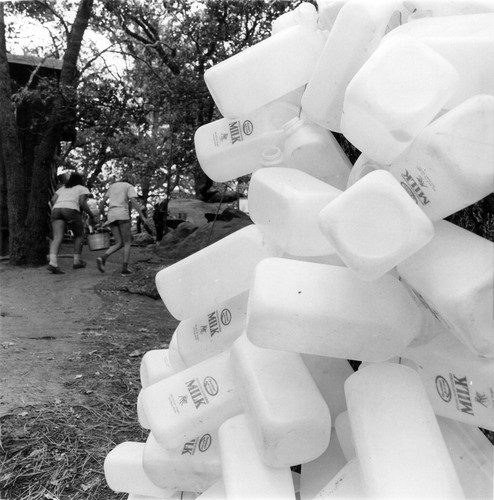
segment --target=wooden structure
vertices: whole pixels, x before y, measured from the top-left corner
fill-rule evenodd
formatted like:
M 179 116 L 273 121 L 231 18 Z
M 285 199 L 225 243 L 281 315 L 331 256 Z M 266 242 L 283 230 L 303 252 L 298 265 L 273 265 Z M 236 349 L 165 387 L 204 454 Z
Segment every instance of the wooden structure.
M 8 59 L 13 93 L 28 85 L 31 89 L 36 87 L 41 78 L 59 78 L 62 66 L 62 61 L 57 59 L 47 58 L 44 59 L 32 56 L 7 54 Z M 0 154 L 0 256 L 4 256 L 8 255 L 9 249 L 9 240 L 6 175 L 5 167 Z M 23 130 L 20 134 L 20 138 L 23 145 L 24 157 L 32 151 L 32 147 L 35 143 L 33 135 L 30 131 L 30 127 L 22 127 L 22 124 L 28 124 L 34 111 L 28 105 L 24 105 L 17 109 L 17 120 L 18 124 Z

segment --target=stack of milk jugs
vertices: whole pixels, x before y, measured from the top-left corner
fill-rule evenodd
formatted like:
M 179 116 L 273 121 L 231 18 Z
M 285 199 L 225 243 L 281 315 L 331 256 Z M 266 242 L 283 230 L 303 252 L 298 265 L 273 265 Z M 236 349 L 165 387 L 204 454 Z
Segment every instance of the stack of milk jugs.
M 494 431 L 494 243 L 442 219 L 494 192 L 494 3 L 490 0 L 325 0 L 316 7 L 306 2 L 274 21 L 271 37 L 208 69 L 204 78 L 223 118 L 199 128 L 194 139 L 201 168 L 218 183 L 252 173 L 248 197 L 250 215 L 254 223 L 159 272 L 155 278 L 161 298 L 171 314 L 180 321 L 168 348 L 146 352 L 141 363 L 142 390 L 137 403 L 140 424 L 151 432 L 145 443 L 124 442 L 110 452 L 105 462 L 106 481 L 115 490 L 129 493 L 129 498 L 302 498 L 492 498 L 493 447 L 478 427 Z M 341 133 L 362 153 L 353 168 L 331 132 Z M 362 362 L 355 372 L 348 360 Z

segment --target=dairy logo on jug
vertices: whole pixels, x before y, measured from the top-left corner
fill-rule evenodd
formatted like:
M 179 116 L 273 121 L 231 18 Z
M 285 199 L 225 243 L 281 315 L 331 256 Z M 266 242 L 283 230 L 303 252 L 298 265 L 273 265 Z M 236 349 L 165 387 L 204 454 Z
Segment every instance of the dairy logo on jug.
M 205 434 L 200 438 L 198 446 L 199 451 L 204 452 L 208 450 L 212 442 L 212 438 L 210 434 Z
M 243 122 L 242 129 L 245 135 L 251 135 L 253 131 L 253 124 L 250 120 L 246 120 Z
M 216 380 L 211 376 L 208 376 L 204 378 L 203 384 L 204 388 L 209 395 L 211 396 L 215 396 L 218 394 L 219 390 L 219 386 Z
M 229 325 L 232 319 L 232 314 L 230 310 L 225 308 L 225 309 L 222 310 L 220 316 L 221 323 L 225 326 Z
M 441 376 L 437 376 L 435 381 L 436 389 L 438 393 L 442 400 L 448 403 L 451 401 L 452 395 L 451 389 L 448 383 L 445 378 Z

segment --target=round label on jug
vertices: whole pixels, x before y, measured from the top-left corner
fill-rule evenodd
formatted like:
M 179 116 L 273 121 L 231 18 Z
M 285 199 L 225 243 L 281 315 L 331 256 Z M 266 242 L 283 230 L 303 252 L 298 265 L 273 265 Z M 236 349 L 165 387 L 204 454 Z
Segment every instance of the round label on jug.
M 220 317 L 221 323 L 226 326 L 230 323 L 232 319 L 232 315 L 230 310 L 228 309 L 223 309 L 221 312 Z
M 198 447 L 201 452 L 205 452 L 210 447 L 212 440 L 211 435 L 209 434 L 204 434 L 199 441 Z
M 441 376 L 437 376 L 435 381 L 436 385 L 436 389 L 439 395 L 443 401 L 447 402 L 447 403 L 451 401 L 452 396 L 452 392 L 450 387 L 448 383 L 445 378 Z
M 250 120 L 246 120 L 243 122 L 242 129 L 245 135 L 251 135 L 253 131 L 253 124 Z
M 206 376 L 203 382 L 203 384 L 204 388 L 209 395 L 213 396 L 217 395 L 219 391 L 219 387 L 218 384 L 214 378 L 210 376 Z

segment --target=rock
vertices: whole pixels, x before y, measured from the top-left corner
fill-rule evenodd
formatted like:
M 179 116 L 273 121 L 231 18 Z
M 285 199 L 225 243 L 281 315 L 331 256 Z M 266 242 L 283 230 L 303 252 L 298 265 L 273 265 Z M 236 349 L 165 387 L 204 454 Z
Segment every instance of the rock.
M 146 246 L 155 242 L 155 240 L 153 236 L 146 232 L 142 232 L 133 235 L 133 245 L 144 246 Z
M 154 249 L 155 255 L 162 259 L 182 259 L 198 251 L 232 233 L 248 225 L 253 224 L 249 217 L 245 218 L 235 217 L 228 221 L 218 220 L 204 224 L 198 228 L 187 222 L 178 226 L 177 229 L 168 233 Z

